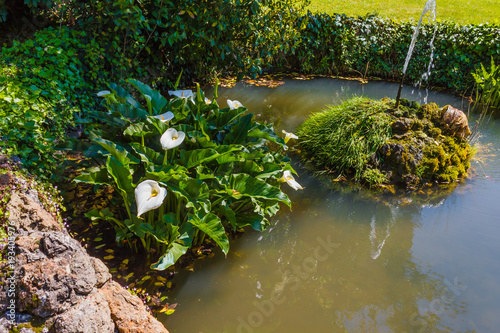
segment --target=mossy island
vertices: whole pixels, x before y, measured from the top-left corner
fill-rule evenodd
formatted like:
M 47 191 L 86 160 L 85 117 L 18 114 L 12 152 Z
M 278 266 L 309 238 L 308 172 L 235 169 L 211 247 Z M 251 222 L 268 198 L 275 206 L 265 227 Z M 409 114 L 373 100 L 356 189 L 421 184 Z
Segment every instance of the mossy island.
M 414 190 L 427 185 L 455 182 L 466 176 L 473 150 L 467 139 L 471 134 L 466 116 L 463 112 L 448 105 L 440 107 L 434 103 L 422 105 L 402 98 L 396 110 L 394 101 L 388 98 L 378 100 L 356 97 L 336 106 L 329 106 L 323 111 L 312 115 L 295 131 L 299 138 L 299 151 L 303 161 L 319 173 L 330 173 L 337 180 L 345 178 L 370 187 L 394 185 L 407 190 Z

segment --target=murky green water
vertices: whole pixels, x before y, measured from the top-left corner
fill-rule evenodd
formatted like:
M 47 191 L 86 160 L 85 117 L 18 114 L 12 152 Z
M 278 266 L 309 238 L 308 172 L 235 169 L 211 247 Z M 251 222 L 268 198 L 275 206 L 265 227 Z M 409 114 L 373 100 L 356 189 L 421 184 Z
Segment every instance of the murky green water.
M 298 181 L 307 189 L 297 192 L 285 187 L 294 204 L 293 211 L 283 209 L 264 233 L 249 231 L 240 239 L 231 242 L 231 251 L 226 259 L 220 252 L 215 258 L 196 263 L 194 272 L 182 272 L 174 279 L 177 287 L 169 296 L 169 303 L 178 303 L 177 311 L 171 316 L 159 317 L 171 333 L 256 332 L 498 332 L 500 325 L 500 159 L 500 121 L 492 121 L 482 129 L 481 145 L 490 145 L 490 156 L 482 163 L 473 163 L 475 174 L 452 191 L 444 191 L 431 199 L 410 197 L 404 202 L 384 198 L 370 199 L 358 192 L 347 192 L 329 188 L 329 184 L 313 177 L 298 168 L 301 175 Z M 283 86 L 273 89 L 237 85 L 234 89 L 220 89 L 219 105 L 224 106 L 227 98 L 239 100 L 254 113 L 278 123 L 277 130 L 293 130 L 308 114 L 320 110 L 327 104 L 336 104 L 354 94 L 375 98 L 396 95 L 397 84 L 375 82 L 361 86 L 356 82 L 324 79 L 309 81 L 289 81 Z M 429 92 L 428 101 L 442 105 L 449 104 L 464 109 L 461 100 L 446 95 Z M 402 97 L 422 102 L 427 93 L 406 89 Z

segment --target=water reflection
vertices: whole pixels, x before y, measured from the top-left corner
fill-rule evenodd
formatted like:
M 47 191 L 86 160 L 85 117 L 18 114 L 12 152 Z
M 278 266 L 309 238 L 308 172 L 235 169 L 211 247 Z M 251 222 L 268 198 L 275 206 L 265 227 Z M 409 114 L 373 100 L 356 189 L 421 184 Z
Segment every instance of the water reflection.
M 500 269 L 497 259 L 500 252 L 500 236 L 498 195 L 500 188 L 500 159 L 493 154 L 481 171 L 496 181 L 491 181 L 479 174 L 455 186 L 411 195 L 382 195 L 323 178 L 313 176 L 297 164 L 303 191 L 286 190 L 293 202 L 293 211 L 283 209 L 264 233 L 248 232 L 240 239 L 233 240 L 228 258 L 222 255 L 197 263 L 194 272 L 183 272 L 176 277 L 177 288 L 168 296 L 171 303 L 180 303 L 173 316 L 160 318 L 172 333 L 209 332 L 436 332 L 493 332 L 500 325 L 499 312 L 500 287 L 497 281 Z M 278 88 L 245 87 L 241 84 L 232 89 L 221 89 L 218 102 L 223 107 L 227 98 L 238 100 L 263 119 L 276 124 L 277 129 L 293 130 L 308 114 L 360 92 L 369 97 L 378 98 L 395 95 L 398 85 L 380 82 L 360 86 L 356 81 L 324 80 L 288 83 Z M 498 123 L 491 123 L 483 132 L 483 141 L 499 147 Z M 430 92 L 428 99 L 441 105 L 449 104 L 461 108 L 461 100 Z M 402 97 L 415 100 L 410 88 L 403 91 Z

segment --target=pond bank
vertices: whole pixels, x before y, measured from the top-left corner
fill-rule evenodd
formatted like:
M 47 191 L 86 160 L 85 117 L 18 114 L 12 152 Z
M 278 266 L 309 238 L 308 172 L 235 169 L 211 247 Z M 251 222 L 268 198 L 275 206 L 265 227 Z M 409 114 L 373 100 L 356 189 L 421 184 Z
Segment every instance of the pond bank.
M 30 179 L 26 179 L 14 171 L 7 171 L 0 174 L 0 193 L 9 195 L 5 211 L 10 212 L 2 227 L 14 226 L 16 230 L 14 267 L 15 289 L 9 290 L 8 278 L 12 276 L 10 263 L 6 261 L 0 262 L 2 290 L 0 292 L 0 332 L 17 332 L 20 328 L 24 332 L 56 332 L 60 333 L 81 332 L 111 333 L 116 332 L 169 332 L 146 309 L 139 297 L 133 295 L 113 280 L 106 265 L 99 259 L 89 256 L 79 243 L 70 236 L 55 214 L 48 211 L 44 205 L 45 198 L 35 189 L 30 186 Z M 1 164 L 10 168 L 9 162 L 0 156 Z M 15 304 L 15 310 L 11 312 L 13 306 L 9 304 Z M 8 316 L 13 312 L 15 317 Z

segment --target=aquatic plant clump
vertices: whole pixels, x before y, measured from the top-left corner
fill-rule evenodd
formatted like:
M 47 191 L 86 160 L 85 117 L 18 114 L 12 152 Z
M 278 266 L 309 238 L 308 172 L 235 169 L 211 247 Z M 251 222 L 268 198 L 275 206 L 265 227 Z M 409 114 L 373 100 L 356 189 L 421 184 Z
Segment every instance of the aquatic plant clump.
M 334 173 L 339 176 L 346 176 L 367 185 L 396 184 L 404 188 L 411 189 L 430 183 L 449 183 L 457 180 L 465 175 L 470 165 L 472 150 L 466 139 L 470 134 L 467 118 L 463 112 L 450 106 L 440 108 L 434 103 L 421 106 L 417 103 L 402 99 L 400 107 L 395 109 L 393 100 L 385 99 L 378 101 L 362 98 L 354 98 L 338 106 L 330 107 L 323 112 L 312 115 L 297 130 L 300 140 L 299 144 L 303 159 L 319 171 Z
M 316 167 L 331 169 L 342 175 L 353 171 L 355 180 L 361 180 L 368 158 L 374 154 L 391 136 L 391 117 L 386 111 L 388 107 L 385 101 L 377 101 L 365 98 L 356 97 L 338 106 L 328 107 L 325 111 L 311 115 L 297 130 L 296 133 L 300 139 L 299 143 L 302 156 L 309 162 Z
M 92 142 L 86 151 L 87 156 L 98 162 L 82 172 L 74 181 L 113 187 L 115 205 L 122 208 L 117 213 L 107 209 L 93 209 L 85 215 L 93 221 L 108 221 L 115 227 L 117 243 L 125 244 L 138 251 L 138 245 L 149 254 L 148 260 L 156 260 L 150 268 L 163 270 L 175 264 L 179 258 L 191 249 L 199 248 L 208 243 L 217 244 L 226 255 L 229 250 L 228 232 L 248 226 L 262 232 L 269 224 L 268 217 L 275 215 L 281 204 L 292 206 L 289 198 L 279 187 L 283 181 L 296 190 L 303 188 L 293 179 L 289 158 L 281 154 L 287 147 L 284 140 L 276 134 L 272 126 L 257 122 L 240 102 L 228 101 L 228 108 L 220 108 L 215 99 L 207 99 L 198 85 L 196 92 L 189 90 L 169 91 L 170 100 L 140 81 L 130 79 L 126 81 L 137 90 L 137 99 L 120 86 L 109 84 L 110 90 L 100 92 L 106 111 L 94 111 L 89 114 L 93 121 L 87 124 L 87 131 Z

